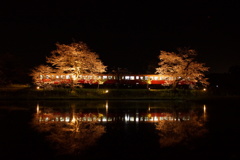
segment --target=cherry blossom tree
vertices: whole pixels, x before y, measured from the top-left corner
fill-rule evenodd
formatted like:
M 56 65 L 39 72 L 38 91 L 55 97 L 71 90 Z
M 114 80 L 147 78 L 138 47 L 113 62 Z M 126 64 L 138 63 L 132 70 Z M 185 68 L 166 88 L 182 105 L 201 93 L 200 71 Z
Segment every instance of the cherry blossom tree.
M 197 54 L 195 50 L 189 49 L 183 48 L 185 49 L 178 49 L 178 53 L 173 52 L 161 51 L 159 56 L 160 62 L 158 63 L 159 67 L 157 68 L 156 69 L 156 73 L 163 75 L 168 75 L 168 76 L 173 78 L 173 81 L 172 85 L 173 89 L 176 89 L 177 85 L 179 84 L 179 82 L 184 80 L 185 82 L 190 84 L 193 82 L 202 84 L 204 86 L 208 85 L 207 78 L 205 78 L 205 74 L 204 73 L 208 71 L 210 67 L 206 67 L 204 63 L 200 63 L 195 60 Z
M 77 77 L 82 74 L 93 74 L 101 73 L 105 72 L 105 70 L 107 66 L 104 66 L 102 62 L 99 58 L 99 55 L 94 52 L 91 51 L 85 43 L 81 42 L 75 43 L 76 42 L 69 44 L 69 45 L 56 43 L 57 49 L 53 51 L 50 57 L 47 57 L 47 62 L 51 64 L 53 64 L 51 65 L 64 73 L 68 73 L 73 75 Z
M 56 71 L 51 67 L 47 65 L 40 65 L 36 67 L 31 71 L 30 76 L 32 76 L 33 82 L 34 83 L 38 85 L 42 84 L 40 83 L 42 82 L 38 80 L 40 80 L 44 77 L 41 77 L 41 76 L 55 73 Z
M 103 65 L 102 61 L 99 59 L 99 55 L 94 52 L 91 51 L 85 43 L 81 42 L 75 43 L 76 42 L 69 44 L 69 45 L 56 43 L 57 49 L 51 52 L 51 56 L 46 58 L 48 63 L 49 63 L 59 71 L 63 73 L 66 73 L 72 75 L 72 76 L 77 78 L 79 75 L 84 74 L 93 75 L 105 72 L 107 66 Z

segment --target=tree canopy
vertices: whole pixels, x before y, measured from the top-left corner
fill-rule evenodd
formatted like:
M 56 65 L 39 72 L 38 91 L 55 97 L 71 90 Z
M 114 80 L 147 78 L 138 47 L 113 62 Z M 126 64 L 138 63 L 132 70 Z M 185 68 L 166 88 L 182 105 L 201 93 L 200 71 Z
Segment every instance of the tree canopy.
M 99 55 L 94 52 L 91 51 L 85 43 L 81 42 L 75 43 L 76 42 L 69 44 L 69 45 L 56 43 L 57 49 L 51 52 L 52 53 L 50 57 L 47 57 L 47 62 L 51 64 L 52 66 L 65 73 L 69 73 L 75 75 L 76 77 L 81 74 L 93 74 L 105 72 L 106 66 L 104 66 L 102 62 L 99 58 Z
M 82 42 L 78 42 L 78 43 L 75 42 L 68 45 L 64 44 L 56 43 L 57 49 L 52 51 L 50 56 L 46 58 L 46 62 L 50 65 L 41 65 L 33 69 L 31 74 L 30 74 L 35 82 L 40 75 L 40 74 L 44 74 L 42 75 L 53 73 L 65 74 L 69 74 L 74 76 L 77 77 L 82 74 L 88 74 L 92 75 L 105 72 L 107 66 L 103 65 L 102 61 L 99 59 L 99 55 L 94 52 L 91 51 L 86 44 Z
M 161 51 L 159 56 L 160 62 L 158 63 L 159 67 L 156 68 L 156 73 L 160 74 L 167 75 L 170 77 L 173 77 L 173 88 L 177 88 L 176 87 L 181 80 L 183 80 L 186 82 L 192 82 L 199 83 L 203 85 L 208 85 L 207 78 L 205 78 L 205 74 L 204 73 L 209 70 L 209 67 L 206 67 L 204 63 L 201 63 L 197 62 L 195 58 L 196 58 L 197 54 L 195 50 L 191 49 L 178 49 L 178 53 L 173 52 Z
M 38 83 L 38 79 L 39 79 L 41 75 L 50 74 L 54 72 L 54 69 L 51 67 L 47 65 L 39 65 L 39 66 L 34 68 L 30 74 L 30 76 L 32 76 L 34 83 Z

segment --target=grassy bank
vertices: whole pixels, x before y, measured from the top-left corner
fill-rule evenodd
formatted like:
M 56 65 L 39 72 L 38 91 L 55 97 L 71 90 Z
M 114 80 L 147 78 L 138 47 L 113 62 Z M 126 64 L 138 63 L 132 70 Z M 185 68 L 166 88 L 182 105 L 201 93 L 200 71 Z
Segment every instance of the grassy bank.
M 174 91 L 167 89 L 110 89 L 95 89 L 77 88 L 73 90 L 69 88 L 58 88 L 46 90 L 47 89 L 39 89 L 33 88 L 26 86 L 12 86 L 8 87 L 4 87 L 0 88 L 0 99 L 5 100 L 19 99 L 26 100 L 69 100 L 74 99 L 72 100 L 91 99 L 122 99 L 151 100 L 196 100 L 207 99 L 211 97 L 208 92 L 200 90 L 180 90 Z

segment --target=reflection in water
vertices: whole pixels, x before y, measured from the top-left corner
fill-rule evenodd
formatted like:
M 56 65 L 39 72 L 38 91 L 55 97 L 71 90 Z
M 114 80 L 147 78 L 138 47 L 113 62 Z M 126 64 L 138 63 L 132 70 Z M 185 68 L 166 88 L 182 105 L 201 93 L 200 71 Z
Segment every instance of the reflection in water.
M 54 113 L 50 108 L 46 108 L 45 111 L 40 110 L 39 104 L 37 107 L 37 114 L 36 112 L 32 125 L 40 132 L 47 133 L 47 138 L 51 143 L 52 147 L 57 150 L 59 154 L 80 154 L 84 150 L 94 145 L 97 140 L 101 137 L 105 130 L 104 126 L 98 124 L 98 117 L 94 117 L 91 121 L 82 121 L 81 117 L 76 116 L 74 103 L 71 107 L 72 112 L 61 116 L 61 113 Z
M 75 122 L 75 120 L 83 122 L 113 122 L 117 121 L 132 122 L 153 122 L 153 123 L 164 120 L 175 120 L 177 119 L 188 120 L 193 116 L 189 113 L 175 113 L 163 111 L 162 112 L 158 112 L 154 110 L 151 111 L 150 107 L 148 107 L 147 111 L 139 113 L 137 110 L 122 113 L 122 112 L 113 113 L 109 113 L 108 110 L 108 100 L 106 103 L 106 110 L 101 112 L 102 111 L 94 112 L 91 111 L 87 112 L 83 112 L 81 111 L 76 113 L 74 107 L 72 107 L 72 112 L 70 113 L 64 113 L 52 111 L 50 108 L 44 108 L 44 110 L 41 110 L 37 109 L 37 118 L 39 122 L 67 122 L 71 123 Z
M 206 121 L 207 119 L 206 109 L 206 105 L 204 103 L 203 110 L 203 120 Z
M 185 144 L 203 136 L 207 133 L 207 129 L 205 127 L 206 117 L 206 104 L 200 109 L 197 107 L 183 107 L 186 106 L 181 104 L 173 105 L 167 105 L 160 103 L 148 102 L 150 103 L 136 102 L 129 103 L 123 102 L 117 102 L 105 101 L 103 102 L 91 102 L 94 104 L 89 104 L 90 102 L 82 104 L 72 103 L 68 103 L 69 108 L 63 107 L 47 107 L 44 105 L 37 105 L 36 112 L 33 121 L 34 127 L 40 132 L 47 134 L 47 138 L 56 149 L 62 154 L 78 154 L 96 144 L 97 140 L 107 131 L 105 127 L 113 124 L 116 122 L 123 122 L 126 126 L 130 123 L 138 125 L 139 123 L 154 124 L 159 134 L 161 147 L 174 146 L 180 144 Z
M 203 114 L 204 115 L 200 116 L 196 114 L 198 113 L 192 112 L 190 116 L 191 118 L 187 120 L 183 119 L 180 117 L 170 120 L 166 120 L 160 121 L 156 124 L 156 128 L 159 132 L 160 139 L 160 143 L 161 147 L 167 147 L 179 145 L 184 145 L 189 147 L 192 142 L 195 142 L 204 136 L 207 132 L 207 130 L 205 126 L 206 118 L 206 105 L 204 105 L 203 108 Z

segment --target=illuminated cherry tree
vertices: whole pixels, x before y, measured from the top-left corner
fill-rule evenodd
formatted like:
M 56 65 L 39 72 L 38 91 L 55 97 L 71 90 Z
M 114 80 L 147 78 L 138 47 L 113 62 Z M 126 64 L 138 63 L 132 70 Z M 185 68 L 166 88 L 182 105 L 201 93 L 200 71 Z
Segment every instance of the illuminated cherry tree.
M 207 78 L 206 78 L 204 73 L 209 70 L 209 67 L 206 67 L 204 63 L 200 63 L 195 60 L 195 58 L 197 55 L 196 51 L 191 49 L 180 49 L 179 48 L 178 53 L 173 52 L 161 51 L 159 56 L 160 62 L 158 63 L 159 67 L 157 68 L 156 69 L 156 73 L 163 75 L 168 75 L 168 76 L 173 78 L 173 81 L 172 86 L 175 90 L 180 81 L 184 80 L 187 83 L 193 82 L 202 84 L 203 86 L 208 85 Z
M 79 43 L 72 43 L 68 45 L 64 44 L 58 44 L 60 43 L 56 43 L 57 49 L 51 52 L 51 56 L 46 58 L 48 63 L 49 63 L 59 71 L 63 73 L 66 73 L 71 75 L 77 77 L 82 74 L 85 74 L 92 75 L 105 72 L 107 66 L 103 65 L 102 61 L 99 59 L 99 55 L 94 52 L 90 51 L 90 50 L 86 44 L 82 42 L 77 42 Z
M 56 72 L 53 68 L 47 65 L 40 65 L 36 67 L 35 67 L 30 74 L 31 77 L 32 75 L 33 81 L 35 84 L 41 83 L 40 82 L 39 80 L 43 78 L 43 77 L 40 76 L 51 74 L 55 72 Z

